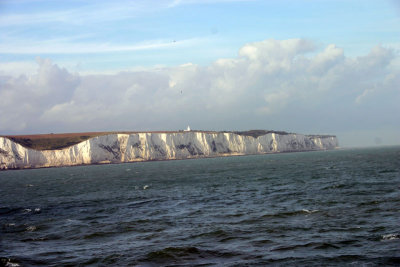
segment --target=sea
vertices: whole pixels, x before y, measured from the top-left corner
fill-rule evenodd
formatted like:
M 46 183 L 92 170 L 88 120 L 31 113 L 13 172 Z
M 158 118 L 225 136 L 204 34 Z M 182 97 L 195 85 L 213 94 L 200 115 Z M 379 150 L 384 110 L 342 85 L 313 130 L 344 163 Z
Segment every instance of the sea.
M 400 266 L 400 146 L 257 155 L 119 164 L 4 171 L 0 172 L 0 266 Z

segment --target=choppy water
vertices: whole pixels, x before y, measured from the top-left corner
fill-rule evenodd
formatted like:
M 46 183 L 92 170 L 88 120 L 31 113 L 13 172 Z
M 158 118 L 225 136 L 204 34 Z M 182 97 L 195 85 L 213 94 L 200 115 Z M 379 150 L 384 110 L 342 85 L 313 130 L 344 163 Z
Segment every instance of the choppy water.
M 119 266 L 215 265 L 236 266 L 249 265 L 330 266 L 365 266 L 400 265 L 400 147 L 266 155 L 110 165 L 104 165 L 0 172 L 0 265 L 19 266 L 43 265 L 48 266 L 72 265 Z

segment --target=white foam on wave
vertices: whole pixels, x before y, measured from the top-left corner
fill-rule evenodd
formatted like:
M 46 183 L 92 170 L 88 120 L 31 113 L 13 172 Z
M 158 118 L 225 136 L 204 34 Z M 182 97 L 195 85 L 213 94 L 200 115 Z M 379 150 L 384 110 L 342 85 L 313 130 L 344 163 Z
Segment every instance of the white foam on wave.
M 81 225 L 86 224 L 81 221 L 82 220 L 72 219 L 66 219 L 66 225 Z
M 21 266 L 17 263 L 7 262 L 5 266 L 8 267 L 16 267 Z
M 386 234 L 388 235 L 383 235 L 382 238 L 382 240 L 394 240 L 399 239 L 400 235 L 398 234 Z
M 320 211 L 318 210 L 311 210 L 311 211 L 307 209 L 302 209 L 303 212 L 310 214 L 314 213 Z
M 32 232 L 37 230 L 37 227 L 35 226 L 28 226 L 26 229 L 26 231 L 28 231 Z
M 31 208 L 27 208 L 22 211 L 25 213 L 31 213 L 32 211 L 32 209 Z M 41 209 L 39 208 L 34 208 L 33 212 L 36 213 L 42 212 L 41 211 Z

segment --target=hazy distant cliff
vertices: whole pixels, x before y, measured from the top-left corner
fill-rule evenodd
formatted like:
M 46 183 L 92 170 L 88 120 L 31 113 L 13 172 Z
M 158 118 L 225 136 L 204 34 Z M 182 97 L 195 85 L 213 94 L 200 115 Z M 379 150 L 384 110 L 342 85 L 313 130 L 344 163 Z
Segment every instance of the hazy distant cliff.
M 256 137 L 230 132 L 202 132 L 193 131 L 189 132 L 113 134 L 98 136 L 66 148 L 57 150 L 46 150 L 40 151 L 27 148 L 5 137 L 0 137 L 0 169 L 32 168 L 79 165 L 84 164 L 113 163 L 159 160 L 179 159 L 235 155 L 257 154 L 281 152 L 319 150 L 333 149 L 339 145 L 335 136 L 321 136 L 279 133 L 270 133 Z

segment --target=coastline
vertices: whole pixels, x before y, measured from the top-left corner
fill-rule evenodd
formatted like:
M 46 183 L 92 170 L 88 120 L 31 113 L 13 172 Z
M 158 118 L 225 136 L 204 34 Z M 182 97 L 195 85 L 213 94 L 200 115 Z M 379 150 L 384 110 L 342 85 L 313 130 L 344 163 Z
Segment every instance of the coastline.
M 127 162 L 100 162 L 88 164 L 67 165 L 61 166 L 47 166 L 37 167 L 31 168 L 33 167 L 20 168 L 0 169 L 0 172 L 5 171 L 31 170 L 40 169 L 64 168 L 75 167 L 89 166 L 110 165 L 121 165 L 125 164 L 146 163 L 156 162 L 173 161 L 195 160 L 202 159 L 222 158 L 225 157 L 244 157 L 249 156 L 266 155 L 281 154 L 304 153 L 315 152 L 332 151 L 339 150 L 343 150 L 346 148 L 337 147 L 339 148 L 320 150 L 315 150 L 293 151 L 271 152 L 260 153 L 256 154 L 232 154 L 212 156 L 203 156 L 187 158 L 163 159 L 142 160 Z
M 336 149 L 338 145 L 336 137 L 332 136 L 292 134 L 285 133 L 277 134 L 273 132 L 255 137 L 231 132 L 209 132 L 192 131 L 188 132 L 154 132 L 125 134 L 119 133 L 100 135 L 62 149 L 44 150 L 37 150 L 25 147 L 6 137 L 0 137 L 0 170 L 8 170 L 33 169 L 38 168 L 59 167 L 139 162 L 207 158 L 230 156 L 237 156 L 280 153 L 315 151 Z

